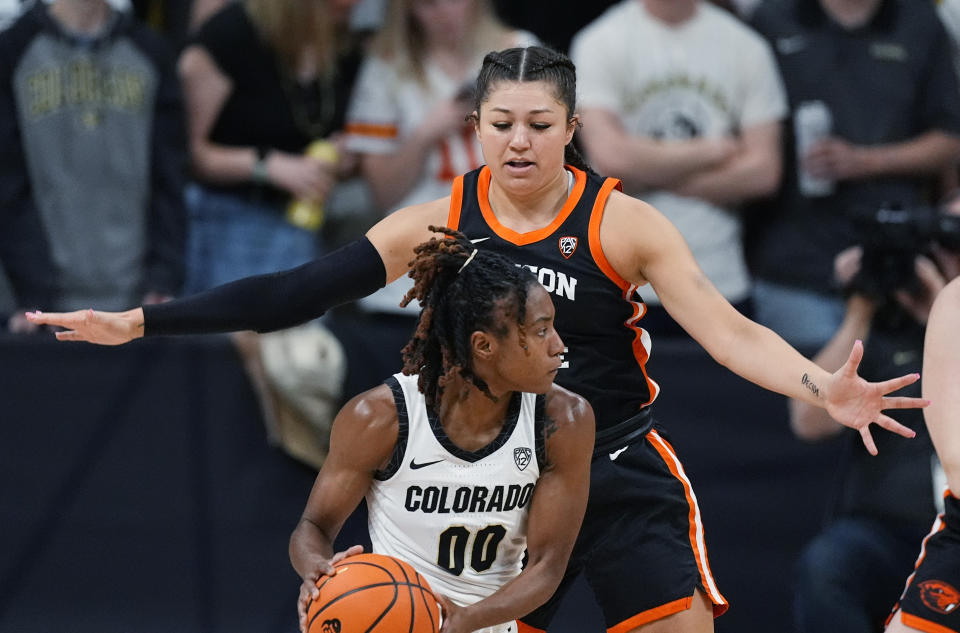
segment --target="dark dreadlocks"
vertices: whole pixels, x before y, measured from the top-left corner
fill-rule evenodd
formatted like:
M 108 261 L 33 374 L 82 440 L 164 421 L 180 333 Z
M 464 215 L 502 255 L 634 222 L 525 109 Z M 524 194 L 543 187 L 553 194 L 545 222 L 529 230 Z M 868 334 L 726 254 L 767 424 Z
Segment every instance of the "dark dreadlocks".
M 470 338 L 474 331 L 486 331 L 501 339 L 508 334 L 507 319 L 513 319 L 519 326 L 524 322 L 528 287 L 537 282 L 533 274 L 498 254 L 487 251 L 478 251 L 462 233 L 445 227 L 429 226 L 430 231 L 446 234 L 446 238 L 432 238 L 416 247 L 409 275 L 416 282 L 401 304 L 405 306 L 413 299 L 419 300 L 422 308 L 418 326 L 411 340 L 403 349 L 404 374 L 419 374 L 418 386 L 430 408 L 438 404 L 445 384 L 454 371 L 492 398 L 487 384 L 474 374 Z M 520 344 L 524 344 L 524 333 L 520 328 Z

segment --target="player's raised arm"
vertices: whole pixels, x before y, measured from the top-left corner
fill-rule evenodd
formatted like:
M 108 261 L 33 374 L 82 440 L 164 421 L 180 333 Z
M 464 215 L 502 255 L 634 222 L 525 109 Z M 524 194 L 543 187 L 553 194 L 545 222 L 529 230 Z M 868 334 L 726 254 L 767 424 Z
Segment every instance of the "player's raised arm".
M 885 409 L 925 407 L 926 400 L 886 395 L 918 380 L 919 376 L 912 374 L 874 383 L 860 377 L 857 371 L 863 351 L 861 342 L 856 343 L 843 367 L 831 374 L 802 355 L 774 332 L 741 315 L 721 295 L 702 272 L 676 228 L 656 208 L 618 193 L 610 197 L 601 228 L 603 248 L 615 270 L 634 284 L 651 283 L 670 315 L 707 350 L 715 360 L 744 378 L 769 390 L 825 408 L 840 423 L 859 431 L 869 452 L 876 455 L 877 450 L 871 434 L 870 423 L 907 437 L 913 437 L 914 432 L 883 413 Z
M 457 607 L 443 597 L 439 598 L 444 610 L 444 623 L 440 633 L 466 633 L 521 617 L 544 603 L 553 593 L 561 581 L 584 515 L 589 489 L 589 477 L 595 430 L 593 410 L 585 399 L 554 385 L 547 398 L 544 432 L 547 464 L 540 476 L 533 494 L 529 512 L 527 539 L 528 561 L 522 572 L 488 597 L 467 607 Z

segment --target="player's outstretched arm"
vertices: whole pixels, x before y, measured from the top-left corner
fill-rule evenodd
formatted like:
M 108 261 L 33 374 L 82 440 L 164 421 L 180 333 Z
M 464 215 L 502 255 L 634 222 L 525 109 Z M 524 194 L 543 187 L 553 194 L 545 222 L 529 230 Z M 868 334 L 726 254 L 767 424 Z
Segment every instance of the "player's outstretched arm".
M 280 272 L 243 278 L 199 293 L 164 303 L 144 306 L 122 313 L 102 312 L 93 310 L 65 313 L 27 313 L 30 322 L 67 328 L 58 334 L 58 339 L 111 345 L 121 344 L 142 336 L 174 334 L 199 334 L 245 330 L 268 331 L 289 327 L 314 319 L 332 306 L 367 295 L 385 285 L 384 265 L 376 249 L 365 237 L 332 253 L 296 268 Z
M 840 423 L 859 431 L 868 450 L 875 455 L 877 451 L 869 427 L 873 423 L 906 437 L 912 437 L 915 433 L 883 413 L 885 409 L 925 407 L 927 402 L 921 398 L 893 397 L 886 395 L 918 380 L 918 375 L 913 374 L 875 383 L 866 381 L 856 373 L 863 352 L 862 343 L 855 343 L 846 363 L 833 375 L 806 358 L 774 332 L 744 317 L 729 304 L 700 269 L 679 232 L 666 218 L 649 205 L 615 192 L 610 197 L 601 228 L 602 249 L 612 266 L 627 282 L 639 285 L 650 282 L 670 314 L 718 362 L 742 377 L 764 388 L 824 408 Z
M 331 434 L 329 453 L 316 479 L 302 516 L 290 539 L 289 552 L 292 565 L 303 580 L 298 603 L 301 630 L 304 629 L 306 608 L 309 601 L 320 596 L 316 584 L 321 576 L 334 573 L 333 565 L 344 557 L 360 553 L 363 547 L 353 546 L 343 552 L 333 553 L 333 543 L 343 524 L 369 489 L 376 470 L 384 466 L 390 457 L 397 439 L 397 415 L 392 395 L 388 387 L 381 385 L 354 398 L 345 405 L 334 421 Z
M 547 396 L 545 433 L 547 466 L 541 473 L 532 497 L 529 513 L 527 538 L 528 562 L 521 573 L 488 597 L 467 607 L 457 607 L 442 596 L 439 600 L 445 613 L 441 633 L 466 633 L 522 617 L 541 605 L 554 593 L 562 578 L 585 512 L 589 486 L 590 466 L 595 432 L 593 411 L 585 399 L 555 385 Z
M 331 253 L 294 269 L 244 278 L 196 294 L 160 304 L 150 305 L 119 313 L 90 310 L 66 313 L 28 313 L 27 318 L 33 323 L 67 328 L 58 334 L 59 340 L 89 342 L 108 345 L 121 344 L 142 336 L 215 333 L 248 330 L 263 332 L 288 328 L 316 318 L 332 307 L 367 296 L 406 272 L 416 245 L 432 237 L 429 225 L 444 225 L 447 220 L 449 198 L 399 210 L 380 221 L 363 237 Z

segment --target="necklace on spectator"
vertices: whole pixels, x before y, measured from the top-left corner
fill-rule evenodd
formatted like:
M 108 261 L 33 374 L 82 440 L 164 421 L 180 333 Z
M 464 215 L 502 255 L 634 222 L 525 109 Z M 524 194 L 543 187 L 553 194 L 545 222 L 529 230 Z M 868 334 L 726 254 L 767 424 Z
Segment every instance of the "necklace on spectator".
M 298 129 L 311 139 L 325 138 L 332 133 L 336 118 L 337 90 L 336 86 L 337 74 L 336 67 L 332 66 L 329 70 L 320 73 L 308 82 L 299 82 L 287 69 L 279 68 L 281 79 L 294 123 Z

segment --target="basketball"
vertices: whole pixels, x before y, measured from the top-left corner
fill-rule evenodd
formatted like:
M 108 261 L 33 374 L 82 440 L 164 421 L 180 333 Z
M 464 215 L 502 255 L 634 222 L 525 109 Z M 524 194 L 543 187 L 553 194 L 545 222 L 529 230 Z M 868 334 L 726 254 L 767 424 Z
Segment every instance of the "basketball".
M 335 565 L 336 573 L 332 576 L 324 576 L 316 583 L 320 593 L 318 598 L 309 602 L 306 611 L 307 633 L 437 633 L 440 625 L 439 607 L 427 581 L 408 563 L 386 555 L 364 553 L 343 559 Z

